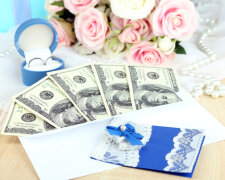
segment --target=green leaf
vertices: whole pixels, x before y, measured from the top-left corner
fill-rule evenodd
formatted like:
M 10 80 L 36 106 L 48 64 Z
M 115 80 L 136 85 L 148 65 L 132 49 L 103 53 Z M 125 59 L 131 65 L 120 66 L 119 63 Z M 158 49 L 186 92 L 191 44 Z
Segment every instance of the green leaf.
M 185 49 L 181 46 L 179 41 L 176 42 L 175 53 L 178 54 L 186 54 L 186 53 Z
M 109 43 L 109 48 L 112 49 L 114 48 L 112 47 L 116 44 L 120 43 L 119 39 L 116 37 L 114 38 L 112 38 Z
M 50 4 L 56 6 L 60 7 L 64 7 L 64 5 L 63 1 L 56 1 Z
M 129 28 L 133 26 L 131 24 L 127 24 L 124 28 L 121 29 L 121 33 L 123 31 L 127 28 Z
M 113 34 L 118 36 L 121 32 L 121 30 L 113 30 L 112 33 Z
M 151 41 L 156 42 L 157 40 L 157 36 L 154 36 L 151 40 Z
M 125 44 L 127 45 L 127 49 L 130 50 L 130 48 L 134 45 L 130 43 Z
M 65 11 L 66 10 L 62 10 L 57 12 L 56 11 L 56 15 L 60 16 L 64 15 Z
M 64 19 L 66 21 L 71 23 L 71 19 L 74 19 L 72 20 L 73 22 L 75 17 L 74 14 L 71 13 L 66 9 L 63 10 L 56 13 L 59 17 L 60 18 Z M 70 19 L 70 21 L 67 20 Z

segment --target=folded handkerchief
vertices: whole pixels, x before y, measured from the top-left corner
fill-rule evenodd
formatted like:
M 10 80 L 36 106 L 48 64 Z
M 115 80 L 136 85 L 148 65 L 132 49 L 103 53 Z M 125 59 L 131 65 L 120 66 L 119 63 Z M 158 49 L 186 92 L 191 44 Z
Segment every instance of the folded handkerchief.
M 202 130 L 196 129 L 189 129 L 166 127 L 156 126 L 152 126 L 126 121 L 113 117 L 111 123 L 106 128 L 105 133 L 92 154 L 91 158 L 105 162 L 124 166 L 137 168 L 157 171 L 188 177 L 192 177 L 199 154 L 205 137 Z

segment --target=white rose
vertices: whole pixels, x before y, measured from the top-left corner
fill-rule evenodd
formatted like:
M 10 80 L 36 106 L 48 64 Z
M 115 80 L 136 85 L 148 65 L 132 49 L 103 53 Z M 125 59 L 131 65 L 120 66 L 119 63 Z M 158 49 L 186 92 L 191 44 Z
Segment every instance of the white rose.
M 105 43 L 104 48 L 103 48 L 95 53 L 103 58 L 106 58 L 110 59 L 111 58 L 121 56 L 121 57 L 125 57 L 127 51 L 127 47 L 125 43 L 121 43 L 119 39 L 117 38 L 119 37 L 117 37 L 111 36 L 113 37 L 108 38 Z
M 83 43 L 78 42 L 80 43 L 77 43 L 74 47 L 76 52 L 82 55 L 89 55 L 94 53 L 94 51 L 89 50 L 83 47 L 82 44 Z
M 165 54 L 167 55 L 172 53 L 173 52 L 175 48 L 175 44 L 176 42 L 175 40 L 171 40 L 169 37 L 165 36 L 166 37 L 159 37 L 157 41 L 157 45 L 160 50 L 161 51 Z
M 113 13 L 117 16 L 122 18 L 135 20 L 145 18 L 149 15 L 152 9 L 154 8 L 155 4 L 155 0 L 110 0 Z

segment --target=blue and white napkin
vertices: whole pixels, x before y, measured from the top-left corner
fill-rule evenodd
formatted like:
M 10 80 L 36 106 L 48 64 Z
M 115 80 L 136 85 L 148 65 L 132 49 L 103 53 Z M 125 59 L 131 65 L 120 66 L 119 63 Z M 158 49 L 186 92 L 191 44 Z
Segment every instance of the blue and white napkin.
M 189 129 L 166 127 L 156 126 L 152 126 L 121 120 L 123 119 L 113 118 L 112 122 L 106 127 L 105 133 L 92 154 L 91 158 L 105 162 L 124 166 L 143 169 L 163 172 L 186 177 L 192 177 L 200 151 L 205 137 L 202 130 L 196 129 Z

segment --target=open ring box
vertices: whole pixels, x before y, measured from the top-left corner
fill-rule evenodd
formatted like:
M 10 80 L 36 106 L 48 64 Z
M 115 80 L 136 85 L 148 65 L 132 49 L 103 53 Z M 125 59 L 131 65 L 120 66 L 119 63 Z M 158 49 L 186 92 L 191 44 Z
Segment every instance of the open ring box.
M 41 19 L 32 19 L 27 21 L 20 25 L 15 34 L 14 43 L 15 41 L 15 46 L 20 54 L 22 56 L 26 59 L 21 63 L 22 80 L 25 85 L 29 86 L 33 84 L 41 79 L 46 76 L 47 72 L 63 69 L 64 67 L 64 62 L 62 59 L 52 56 L 52 52 L 56 49 L 58 42 L 58 36 L 56 31 L 52 25 L 48 21 Z

